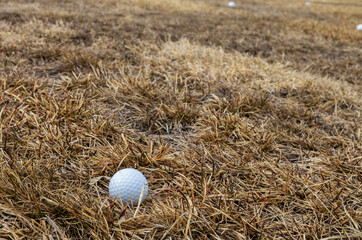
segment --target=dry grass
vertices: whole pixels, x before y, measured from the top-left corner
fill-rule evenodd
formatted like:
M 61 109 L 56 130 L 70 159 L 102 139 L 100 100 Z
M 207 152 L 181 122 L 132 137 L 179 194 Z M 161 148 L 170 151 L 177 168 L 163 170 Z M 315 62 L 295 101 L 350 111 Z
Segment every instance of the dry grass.
M 225 8 L 226 2 L 214 1 L 163 0 L 41 1 L 33 2 L 18 0 L 0 3 L 0 238 L 11 239 L 299 239 L 360 239 L 362 227 L 361 56 L 361 32 L 355 31 L 356 24 L 360 23 L 362 4 L 358 1 L 312 2 L 311 6 L 305 6 L 304 1 L 275 1 L 257 0 L 237 3 L 237 8 Z M 134 208 L 123 209 L 120 203 L 113 203 L 108 194 L 109 179 L 117 171 L 126 167 L 137 168 L 148 178 L 150 188 L 149 195 L 136 214 Z

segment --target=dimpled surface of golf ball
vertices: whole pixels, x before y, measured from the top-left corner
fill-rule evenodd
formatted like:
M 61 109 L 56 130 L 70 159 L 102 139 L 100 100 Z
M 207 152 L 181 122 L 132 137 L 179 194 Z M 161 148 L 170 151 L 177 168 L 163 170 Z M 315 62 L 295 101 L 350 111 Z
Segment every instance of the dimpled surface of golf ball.
M 117 172 L 111 179 L 109 185 L 109 192 L 112 199 L 116 198 L 122 201 L 125 206 L 128 201 L 130 205 L 138 205 L 138 203 L 144 186 L 144 192 L 142 197 L 141 202 L 145 199 L 148 193 L 148 183 L 145 177 L 142 173 L 135 169 L 127 168 L 128 169 L 123 169 Z

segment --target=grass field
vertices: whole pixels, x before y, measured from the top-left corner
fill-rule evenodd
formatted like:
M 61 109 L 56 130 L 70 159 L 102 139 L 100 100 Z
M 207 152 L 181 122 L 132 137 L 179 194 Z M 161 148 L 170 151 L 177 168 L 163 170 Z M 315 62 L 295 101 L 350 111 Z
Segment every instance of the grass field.
M 205 0 L 42 0 L 36 1 L 14 0 L 0 0 L 0 239 L 362 239 L 362 103 L 362 31 L 357 31 L 356 26 L 362 23 L 362 1 L 338 0 L 312 1 L 310 6 L 305 6 L 305 1 L 273 0 L 236 1 L 236 8 L 227 8 L 227 1 Z M 119 170 L 127 167 L 139 169 L 149 181 L 149 195 L 139 208 L 127 207 L 110 199 L 108 192 L 109 178 Z

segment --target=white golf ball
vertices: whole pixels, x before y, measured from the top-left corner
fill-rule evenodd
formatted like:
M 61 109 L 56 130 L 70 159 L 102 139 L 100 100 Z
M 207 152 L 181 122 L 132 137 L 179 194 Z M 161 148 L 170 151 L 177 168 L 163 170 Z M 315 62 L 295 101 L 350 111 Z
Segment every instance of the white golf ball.
M 145 177 L 142 173 L 137 170 L 128 168 L 118 171 L 111 179 L 109 185 L 109 192 L 112 199 L 116 198 L 122 201 L 125 206 L 128 201 L 130 205 L 138 205 L 139 199 L 143 190 L 143 196 L 141 202 L 145 199 L 148 193 L 148 183 Z
M 235 7 L 236 6 L 235 2 L 229 2 L 228 5 L 230 7 Z
M 362 30 L 362 24 L 358 24 L 360 25 L 357 25 L 356 30 Z
M 309 6 L 310 5 L 312 4 L 309 2 L 304 3 Z

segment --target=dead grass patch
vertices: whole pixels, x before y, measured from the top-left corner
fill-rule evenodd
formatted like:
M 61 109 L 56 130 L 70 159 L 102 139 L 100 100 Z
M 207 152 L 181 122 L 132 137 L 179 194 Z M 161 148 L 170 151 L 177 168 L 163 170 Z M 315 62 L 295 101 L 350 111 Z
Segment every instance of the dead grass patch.
M 35 238 L 84 239 L 166 239 L 170 238 L 207 239 L 306 239 L 361 238 L 361 223 L 361 89 L 358 85 L 360 51 L 357 33 L 344 34 L 347 30 L 334 26 L 329 28 L 326 23 L 335 21 L 328 14 L 356 14 L 350 8 L 336 10 L 338 6 L 300 11 L 285 1 L 250 1 L 235 9 L 224 8 L 214 1 L 184 2 L 163 0 L 154 2 L 132 1 L 64 1 L 29 3 L 18 1 L 5 4 L 0 15 L 0 193 L 0 237 L 12 239 Z M 117 202 L 112 202 L 108 195 L 108 179 L 118 170 L 127 167 L 138 168 L 149 180 L 150 193 L 136 215 L 134 208 L 124 208 Z M 343 24 L 349 21 L 347 17 L 341 17 Z M 296 24 L 306 23 L 299 30 Z M 171 12 L 164 11 L 171 4 Z M 53 10 L 42 11 L 47 6 Z

